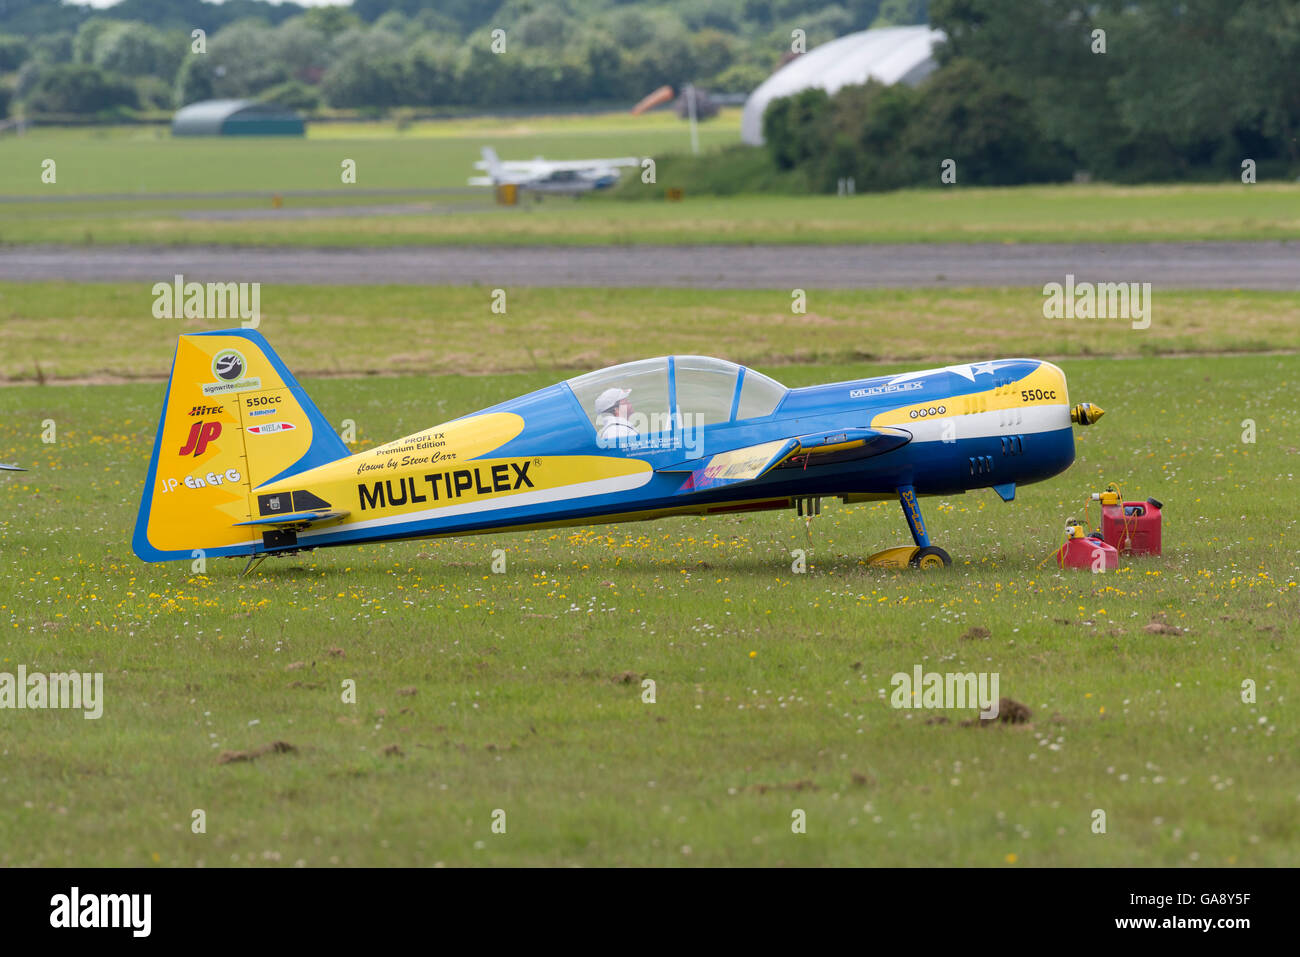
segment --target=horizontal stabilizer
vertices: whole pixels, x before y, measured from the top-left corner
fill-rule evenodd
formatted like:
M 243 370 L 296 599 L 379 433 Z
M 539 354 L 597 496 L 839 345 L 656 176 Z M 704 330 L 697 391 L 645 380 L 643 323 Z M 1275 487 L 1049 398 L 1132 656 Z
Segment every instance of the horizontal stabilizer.
M 17 465 L 0 463 L 0 470 L 13 471 L 25 471 L 27 470 Z
M 343 518 L 350 514 L 346 511 L 306 511 L 235 523 L 237 526 L 256 526 L 280 529 L 292 529 L 299 530 Z

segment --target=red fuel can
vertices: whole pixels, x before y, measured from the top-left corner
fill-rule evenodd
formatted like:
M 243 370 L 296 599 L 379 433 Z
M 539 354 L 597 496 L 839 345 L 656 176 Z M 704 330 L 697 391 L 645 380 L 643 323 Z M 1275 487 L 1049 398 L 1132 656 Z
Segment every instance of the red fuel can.
M 1162 503 L 1150 497 L 1144 502 L 1126 502 L 1102 506 L 1102 537 L 1120 553 L 1132 555 L 1161 555 L 1161 545 Z
M 1118 565 L 1118 553 L 1116 549 L 1104 541 L 1089 536 L 1068 539 L 1056 552 L 1055 557 L 1059 567 L 1101 571 L 1117 569 Z

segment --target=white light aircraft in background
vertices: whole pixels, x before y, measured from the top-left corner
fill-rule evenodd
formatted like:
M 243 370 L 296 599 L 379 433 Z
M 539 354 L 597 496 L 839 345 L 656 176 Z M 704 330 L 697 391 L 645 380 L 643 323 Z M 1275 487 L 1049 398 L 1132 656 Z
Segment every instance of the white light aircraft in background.
M 493 186 L 514 185 L 519 189 L 538 193 L 561 194 L 577 194 L 610 187 L 617 183 L 622 168 L 639 166 L 642 159 L 635 157 L 562 161 L 549 161 L 540 156 L 532 160 L 518 161 L 502 161 L 491 147 L 482 147 L 483 159 L 474 164 L 475 168 L 484 171 L 489 175 L 471 177 L 468 182 L 473 186 Z

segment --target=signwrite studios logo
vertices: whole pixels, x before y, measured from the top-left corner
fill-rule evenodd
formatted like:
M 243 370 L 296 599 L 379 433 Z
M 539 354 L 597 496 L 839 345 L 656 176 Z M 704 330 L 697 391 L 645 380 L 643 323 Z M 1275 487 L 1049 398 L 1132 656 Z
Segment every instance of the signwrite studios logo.
M 151 932 L 151 894 L 82 894 L 77 886 L 73 886 L 68 894 L 56 894 L 50 900 L 51 908 L 50 927 L 58 929 L 97 928 L 125 928 L 131 930 L 133 936 L 139 938 L 148 937 Z
M 63 709 L 79 709 L 84 711 L 84 718 L 91 720 L 101 718 L 103 711 L 103 673 L 28 673 L 25 666 L 19 665 L 16 673 L 0 672 L 0 709 L 26 710 Z
M 241 352 L 231 347 L 220 351 L 213 357 L 212 372 L 217 381 L 203 384 L 202 391 L 204 395 L 214 395 L 250 391 L 262 389 L 260 377 L 245 377 L 247 361 Z
M 260 324 L 260 283 L 239 282 L 210 283 L 186 282 L 182 274 L 176 274 L 172 283 L 158 282 L 152 286 L 151 293 L 154 297 L 152 313 L 155 318 L 241 319 L 242 328 L 257 328 Z
M 910 674 L 902 672 L 896 673 L 891 678 L 892 687 L 891 706 L 896 709 L 911 709 L 915 708 L 964 710 L 978 707 L 981 720 L 994 720 L 999 714 L 999 673 L 947 673 L 925 672 L 918 663 Z
M 1147 329 L 1151 324 L 1151 283 L 1075 283 L 1074 274 L 1067 274 L 1065 283 L 1048 282 L 1043 288 L 1043 316 L 1050 319 L 1129 319 L 1133 329 Z

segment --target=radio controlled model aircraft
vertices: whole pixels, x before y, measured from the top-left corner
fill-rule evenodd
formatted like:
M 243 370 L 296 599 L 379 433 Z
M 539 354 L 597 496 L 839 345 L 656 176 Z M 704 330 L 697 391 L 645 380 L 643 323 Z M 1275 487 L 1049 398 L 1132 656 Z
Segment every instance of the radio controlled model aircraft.
M 931 543 L 918 498 L 991 487 L 1005 502 L 1013 500 L 1017 485 L 1044 480 L 1065 470 L 1075 458 L 1072 424 L 1091 425 L 1104 411 L 1086 402 L 1070 407 L 1064 373 L 1052 363 L 1030 359 L 1005 359 L 794 389 L 731 362 L 699 356 L 671 356 L 631 362 L 583 375 L 363 452 L 352 454 L 259 332 L 241 329 L 180 336 L 133 538 L 134 553 L 148 562 L 212 556 L 248 556 L 247 572 L 267 557 L 327 546 L 786 508 L 816 515 L 823 496 L 850 502 L 898 498 L 915 544 L 872 555 L 873 565 L 932 568 L 950 565 L 948 553 Z

